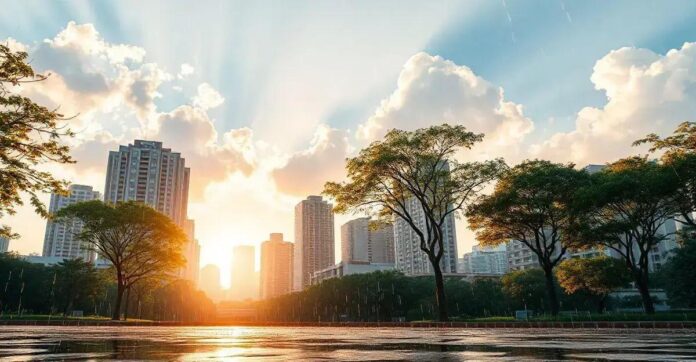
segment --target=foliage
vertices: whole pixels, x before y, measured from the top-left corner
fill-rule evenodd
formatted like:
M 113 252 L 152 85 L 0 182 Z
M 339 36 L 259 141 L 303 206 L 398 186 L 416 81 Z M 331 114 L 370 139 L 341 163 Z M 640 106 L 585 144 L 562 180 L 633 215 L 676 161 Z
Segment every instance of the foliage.
M 10 253 L 0 253 L 0 314 L 15 313 L 21 310 L 27 310 L 39 312 L 48 312 L 50 307 L 49 299 L 50 299 L 51 282 L 53 277 L 53 273 L 50 269 L 43 266 L 29 263 L 19 257 L 18 255 Z
M 390 130 L 382 141 L 377 141 L 360 151 L 358 156 L 347 160 L 347 174 L 349 182 L 341 183 L 329 182 L 325 184 L 324 193 L 336 200 L 335 212 L 344 213 L 349 211 L 360 212 L 376 216 L 383 221 L 392 221 L 395 216 L 405 221 L 420 239 L 420 248 L 428 257 L 434 272 L 440 319 L 447 320 L 447 313 L 442 274 L 440 262 L 444 253 L 443 240 L 445 222 L 478 194 L 504 167 L 502 160 L 483 162 L 460 163 L 453 156 L 462 149 L 469 149 L 482 139 L 484 135 L 468 132 L 465 127 L 444 124 L 412 131 Z M 421 210 L 425 216 L 423 222 L 418 216 Z
M 40 193 L 47 192 L 64 193 L 66 184 L 54 178 L 51 173 L 39 170 L 37 166 L 45 162 L 72 163 L 68 147 L 62 143 L 62 137 L 70 137 L 74 134 L 68 129 L 61 128 L 59 122 L 63 120 L 63 116 L 55 111 L 39 105 L 30 99 L 15 93 L 25 83 L 45 80 L 46 76 L 35 73 L 27 61 L 27 52 L 13 52 L 8 46 L 0 44 L 0 218 L 7 214 L 14 214 L 17 206 L 23 205 L 22 195 L 26 194 L 37 213 L 45 217 L 49 215 L 45 206 L 39 199 Z M 0 226 L 0 236 L 17 237 L 7 226 Z
M 677 249 L 675 253 L 663 268 L 660 273 L 665 281 L 664 286 L 670 299 L 670 303 L 690 308 L 696 308 L 696 239 L 689 239 L 684 242 L 681 248 Z
M 100 256 L 110 261 L 116 275 L 117 291 L 113 319 L 119 319 L 123 293 L 140 280 L 152 277 L 162 278 L 184 263 L 181 249 L 187 238 L 185 233 L 165 215 L 146 205 L 134 202 L 107 204 L 100 201 L 88 201 L 67 206 L 56 213 L 59 218 L 74 218 L 83 222 L 83 229 L 76 237 L 83 241 L 98 252 Z
M 663 164 L 671 169 L 678 177 L 679 186 L 676 196 L 674 200 L 677 206 L 680 217 L 674 220 L 696 229 L 696 221 L 693 217 L 693 212 L 696 211 L 696 123 L 692 122 L 684 122 L 677 127 L 672 135 L 664 138 L 662 138 L 655 134 L 651 134 L 640 140 L 634 142 L 634 146 L 646 143 L 651 144 L 650 152 L 665 151 L 662 157 Z
M 105 292 L 107 282 L 105 273 L 96 270 L 93 264 L 79 259 L 67 259 L 57 264 L 54 270 L 54 278 L 55 282 L 52 288 L 55 298 L 55 305 L 66 316 L 70 314 L 75 306 L 79 309 L 84 309 L 88 303 L 93 305 L 99 296 Z
M 521 309 L 544 310 L 544 298 L 546 290 L 546 285 L 544 272 L 540 269 L 534 268 L 530 269 L 510 272 L 504 275 L 501 280 L 503 292 L 516 302 L 515 309 Z
M 568 259 L 561 262 L 556 270 L 556 276 L 560 285 L 568 295 L 579 292 L 585 292 L 594 295 L 598 297 L 598 311 L 600 314 L 604 310 L 607 297 L 611 292 L 628 284 L 631 280 L 630 274 L 622 261 L 617 259 L 604 256 L 591 258 L 578 258 Z
M 575 193 L 581 186 L 587 183 L 589 177 L 585 172 L 575 170 L 572 165 L 555 164 L 547 161 L 535 160 L 523 162 L 503 173 L 492 194 L 482 197 L 475 203 L 469 206 L 466 213 L 470 227 L 474 230 L 481 245 L 492 246 L 516 240 L 522 243 L 536 255 L 540 266 L 545 274 L 548 296 L 553 314 L 557 313 L 559 307 L 553 279 L 553 269 L 560 261 L 566 253 L 568 243 L 566 230 L 572 225 L 573 215 L 571 207 Z
M 649 252 L 659 243 L 670 235 L 662 232 L 664 223 L 676 213 L 676 208 L 673 202 L 678 185 L 678 177 L 667 167 L 640 157 L 631 157 L 614 162 L 591 176 L 591 183 L 578 192 L 575 204 L 576 224 L 572 229 L 573 245 L 578 248 L 597 247 L 605 247 L 611 249 L 620 255 L 629 270 L 642 296 L 646 312 L 653 313 L 654 307 L 649 292 Z

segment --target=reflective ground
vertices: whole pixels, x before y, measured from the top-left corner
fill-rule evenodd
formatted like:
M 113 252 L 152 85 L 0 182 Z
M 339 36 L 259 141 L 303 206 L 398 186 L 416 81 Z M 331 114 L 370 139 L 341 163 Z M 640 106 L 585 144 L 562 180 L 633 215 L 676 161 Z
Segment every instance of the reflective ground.
M 0 359 L 12 361 L 41 360 L 86 360 L 107 359 L 130 360 L 174 360 L 189 361 L 212 360 L 334 360 L 355 361 L 378 360 L 511 360 L 634 360 L 696 360 L 696 331 L 645 330 L 511 329 L 440 329 L 363 328 L 195 327 L 35 327 L 31 326 L 11 327 L 0 327 Z

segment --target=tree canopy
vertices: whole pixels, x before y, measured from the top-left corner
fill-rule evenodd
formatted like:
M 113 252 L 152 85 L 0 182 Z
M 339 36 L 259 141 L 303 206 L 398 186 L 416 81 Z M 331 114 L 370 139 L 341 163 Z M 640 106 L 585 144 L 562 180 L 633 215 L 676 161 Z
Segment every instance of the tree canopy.
M 333 211 L 341 213 L 351 211 L 365 213 L 387 221 L 400 218 L 408 224 L 420 240 L 420 248 L 428 257 L 434 272 L 441 320 L 447 320 L 447 314 L 440 262 L 444 253 L 443 239 L 444 235 L 443 227 L 448 217 L 459 212 L 465 204 L 475 198 L 482 189 L 495 178 L 505 166 L 502 160 L 482 162 L 458 162 L 455 156 L 464 149 L 470 149 L 483 139 L 483 135 L 467 131 L 465 127 L 445 124 L 411 131 L 392 130 L 387 133 L 383 140 L 375 142 L 360 151 L 357 157 L 348 159 L 346 165 L 348 181 L 343 183 L 327 182 L 323 192 L 337 201 Z M 424 222 L 420 218 L 420 210 L 424 216 Z
M 64 219 L 75 218 L 83 223 L 82 231 L 76 236 L 97 251 L 100 256 L 110 261 L 115 269 L 118 290 L 114 313 L 114 319 L 120 318 L 121 299 L 125 290 L 140 280 L 154 276 L 162 278 L 184 264 L 181 247 L 187 240 L 186 234 L 165 215 L 146 205 L 134 201 L 112 204 L 107 204 L 100 201 L 88 201 L 67 206 L 58 212 L 57 216 Z
M 646 143 L 651 144 L 650 152 L 664 151 L 661 160 L 663 164 L 671 169 L 677 177 L 679 183 L 679 187 L 674 199 L 680 218 L 675 218 L 676 221 L 696 229 L 696 221 L 692 213 L 696 210 L 696 123 L 692 122 L 684 122 L 677 127 L 672 135 L 664 138 L 662 138 L 655 134 L 651 134 L 642 139 L 635 142 L 634 145 L 638 145 Z
M 588 182 L 587 172 L 575 170 L 572 164 L 566 165 L 552 163 L 548 161 L 533 160 L 523 162 L 503 173 L 491 194 L 484 196 L 469 206 L 466 213 L 470 227 L 476 231 L 476 236 L 481 245 L 491 246 L 505 243 L 511 240 L 519 241 L 532 251 L 537 257 L 539 265 L 545 274 L 552 313 L 557 313 L 559 308 L 553 278 L 553 268 L 562 260 L 568 248 L 567 229 L 572 224 L 573 216 L 571 205 L 576 192 L 580 187 Z
M 655 312 L 648 290 L 649 268 L 649 252 L 672 233 L 664 229 L 664 224 L 678 212 L 673 200 L 679 185 L 677 176 L 667 167 L 640 157 L 630 157 L 613 163 L 591 176 L 591 183 L 580 190 L 575 201 L 576 223 L 572 229 L 573 245 L 578 248 L 603 247 L 611 249 L 620 256 L 631 273 L 642 296 L 645 310 L 649 313 Z
M 28 82 L 43 81 L 47 76 L 35 73 L 27 61 L 28 53 L 11 51 L 8 46 L 0 44 L 0 218 L 8 214 L 14 214 L 17 206 L 24 205 L 23 196 L 28 195 L 31 204 L 39 215 L 47 217 L 48 213 L 39 196 L 44 192 L 65 193 L 66 182 L 54 178 L 50 172 L 40 170 L 39 165 L 48 162 L 53 162 L 65 164 L 74 162 L 69 154 L 69 147 L 62 142 L 64 137 L 70 137 L 74 134 L 70 130 L 59 125 L 59 121 L 64 120 L 63 115 L 40 105 L 31 100 L 16 93 L 20 86 Z M 4 224 L 0 229 L 0 236 L 13 238 L 17 236 Z
M 577 258 L 567 259 L 560 263 L 556 270 L 556 276 L 560 285 L 568 295 L 578 292 L 585 292 L 599 297 L 598 304 L 598 312 L 603 312 L 607 296 L 613 291 L 629 283 L 631 278 L 625 266 L 620 260 L 604 256 L 590 258 Z

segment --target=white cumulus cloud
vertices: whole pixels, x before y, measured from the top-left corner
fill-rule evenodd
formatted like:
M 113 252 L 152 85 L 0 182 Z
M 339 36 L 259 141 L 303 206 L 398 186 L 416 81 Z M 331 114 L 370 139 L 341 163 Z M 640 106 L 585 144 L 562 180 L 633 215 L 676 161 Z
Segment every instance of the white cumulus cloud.
M 198 86 L 197 90 L 197 94 L 193 98 L 193 105 L 206 110 L 220 106 L 225 100 L 223 96 L 215 89 L 211 85 L 207 83 L 203 83 Z

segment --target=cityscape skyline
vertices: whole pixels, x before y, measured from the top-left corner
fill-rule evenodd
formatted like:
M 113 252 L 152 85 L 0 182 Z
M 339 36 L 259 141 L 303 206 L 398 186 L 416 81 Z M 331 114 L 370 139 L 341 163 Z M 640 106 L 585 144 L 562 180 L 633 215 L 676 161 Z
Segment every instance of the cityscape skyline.
M 343 178 L 343 160 L 392 127 L 411 129 L 447 121 L 486 134 L 486 141 L 472 150 L 477 158 L 505 157 L 511 163 L 535 157 L 579 164 L 601 163 L 646 149 L 632 147 L 630 142 L 650 132 L 666 135 L 680 122 L 693 116 L 694 96 L 692 78 L 694 54 L 696 3 L 674 2 L 657 7 L 649 2 L 575 3 L 560 6 L 556 3 L 434 2 L 398 6 L 394 3 L 359 4 L 349 9 L 339 6 L 302 4 L 273 9 L 273 26 L 261 20 L 271 12 L 267 4 L 223 4 L 212 8 L 183 4 L 172 5 L 172 16 L 161 19 L 157 16 L 165 3 L 152 2 L 136 11 L 122 4 L 8 2 L 0 19 L 0 40 L 13 48 L 27 50 L 37 71 L 53 74 L 44 84 L 27 84 L 21 92 L 72 117 L 77 136 L 71 143 L 77 165 L 44 166 L 71 183 L 89 185 L 103 194 L 106 154 L 138 139 L 159 141 L 184 155 L 193 172 L 188 215 L 196 221 L 196 235 L 201 245 L 201 265 L 216 263 L 222 268 L 223 284 L 229 284 L 231 250 L 235 245 L 252 244 L 258 247 L 270 231 L 293 235 L 293 206 L 307 195 L 318 194 L 324 181 Z M 23 237 L 10 243 L 10 249 L 25 254 L 43 252 L 44 221 L 27 206 L 5 220 Z M 477 243 L 463 220 L 456 220 L 458 257 Z M 355 216 L 336 215 L 335 229 Z M 11 16 L 39 11 L 47 16 Z M 201 38 L 213 46 L 201 48 Z M 340 248 L 336 247 L 335 259 L 340 261 Z M 40 196 L 48 205 L 51 195 Z M 378 14 L 395 13 L 387 19 Z

